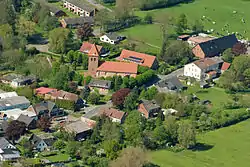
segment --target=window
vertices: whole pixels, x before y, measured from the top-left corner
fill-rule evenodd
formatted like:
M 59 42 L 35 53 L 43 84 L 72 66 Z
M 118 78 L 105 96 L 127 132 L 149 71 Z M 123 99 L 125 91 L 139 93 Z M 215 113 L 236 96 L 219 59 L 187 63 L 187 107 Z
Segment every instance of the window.
M 96 61 L 96 58 L 94 58 L 94 61 Z

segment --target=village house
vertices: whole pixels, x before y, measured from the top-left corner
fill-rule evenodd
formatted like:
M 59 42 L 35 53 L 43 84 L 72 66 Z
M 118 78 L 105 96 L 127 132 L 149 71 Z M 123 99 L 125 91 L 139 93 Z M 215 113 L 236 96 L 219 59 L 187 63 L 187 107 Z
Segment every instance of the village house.
M 61 26 L 64 28 L 72 28 L 72 29 L 81 27 L 87 24 L 87 25 L 91 25 L 90 26 L 94 25 L 94 18 L 92 17 L 76 17 L 74 18 L 64 18 L 60 20 Z
M 4 136 L 5 133 L 8 127 L 9 123 L 8 121 L 4 120 L 0 120 L 0 135 L 3 136 Z
M 51 118 L 64 115 L 64 111 L 58 108 L 56 104 L 50 101 L 43 101 L 28 108 L 27 110 L 30 111 L 35 112 L 39 119 L 42 116 L 49 116 Z
M 0 161 L 15 161 L 20 158 L 21 158 L 20 154 L 16 147 L 9 142 L 6 138 L 2 137 L 0 137 Z
M 56 138 L 50 134 L 48 133 L 44 133 L 40 134 L 32 134 L 32 135 L 29 139 L 29 140 L 33 147 L 33 150 L 42 151 L 50 151 L 53 145 L 56 140 Z
M 122 62 L 117 62 L 107 61 L 101 62 L 99 61 L 100 55 L 100 54 L 96 46 L 96 44 L 94 48 L 93 46 L 89 53 L 88 73 L 88 75 L 90 75 L 93 77 L 111 77 L 116 75 L 119 76 L 123 77 L 125 76 L 136 77 L 137 73 L 138 65 L 134 63 Z
M 107 43 L 112 44 L 114 44 L 112 45 L 117 44 L 125 38 L 125 37 L 119 35 L 113 32 L 110 32 L 106 34 L 101 36 L 100 39 L 101 41 Z
M 67 14 L 63 11 L 54 6 L 49 6 L 50 14 L 51 16 L 60 17 L 67 16 Z
M 103 115 L 111 119 L 112 122 L 123 123 L 125 119 L 126 113 L 113 108 L 109 108 L 106 107 L 102 108 L 100 110 L 100 115 Z
M 158 88 L 168 89 L 166 90 L 176 91 L 178 92 L 183 90 L 187 88 L 181 83 L 177 77 L 172 77 L 161 81 L 156 85 L 160 87 Z
M 111 87 L 111 81 L 104 80 L 100 80 L 94 79 L 93 80 L 92 79 L 88 85 L 90 89 L 90 90 L 95 91 L 93 90 L 98 90 L 98 92 L 102 95 L 107 95 Z
M 0 99 L 2 99 L 14 97 L 18 96 L 16 92 L 3 92 L 5 93 L 0 93 Z
M 184 76 L 191 77 L 201 81 L 202 80 L 212 79 L 218 76 L 221 72 L 221 67 L 224 61 L 217 57 L 213 57 L 215 58 L 207 58 L 198 60 L 188 64 L 184 66 Z
M 51 94 L 51 100 L 55 100 L 56 101 L 57 99 L 62 100 L 71 101 L 75 102 L 75 105 L 79 108 L 81 108 L 84 103 L 84 101 L 76 94 L 68 92 L 62 90 L 58 90 L 60 91 L 54 92 Z
M 95 16 L 95 12 L 96 12 L 95 8 L 94 8 L 90 6 L 86 3 L 83 2 L 85 1 L 73 0 L 63 0 L 63 6 L 72 12 L 80 16 L 90 17 L 91 16 Z
M 57 91 L 57 89 L 44 87 L 40 87 L 35 90 L 36 95 L 42 98 L 46 99 L 50 99 L 51 97 L 51 95 L 52 93 Z
M 118 60 L 122 61 L 126 61 L 138 64 L 139 65 L 147 67 L 154 69 L 156 69 L 158 66 L 158 64 L 155 56 L 153 56 L 146 54 L 137 52 L 124 49 L 123 49 L 119 57 L 118 56 Z
M 187 39 L 188 44 L 193 47 L 200 44 L 201 43 L 206 42 L 211 40 L 216 39 L 216 37 L 207 35 L 207 34 L 200 33 L 196 36 L 192 36 Z
M 6 111 L 0 111 L 0 118 L 4 120 L 8 120 L 9 119 L 13 120 L 17 120 L 20 115 L 24 115 L 29 117 L 33 119 L 36 119 L 37 118 L 36 113 L 28 110 L 29 109 L 25 110 L 22 110 L 18 108 L 14 108 L 16 109 L 4 110 Z
M 21 114 L 17 119 L 19 121 L 25 123 L 27 130 L 35 129 L 36 127 L 36 121 L 34 117 L 30 117 L 26 115 Z
M 202 59 L 208 57 L 218 56 L 226 50 L 226 49 L 231 48 L 235 45 L 238 41 L 235 35 L 236 34 L 232 34 L 232 35 L 225 36 L 223 37 L 217 38 L 203 42 L 202 42 L 198 44 L 193 47 L 192 51 L 195 56 L 200 58 Z
M 157 104 L 156 103 L 155 101 L 143 100 L 141 100 L 139 106 L 138 105 L 138 110 L 144 117 L 148 119 L 150 118 L 157 117 L 158 113 L 161 111 L 161 107 Z
M 24 110 L 22 109 L 26 109 L 30 106 L 30 102 L 26 97 L 22 96 L 12 96 L 14 97 L 3 98 L 5 99 L 0 99 L 0 111 L 9 110 L 18 108 Z
M 96 44 L 92 44 L 88 42 L 83 42 L 81 48 L 80 47 L 80 52 L 84 53 L 85 54 L 90 54 L 90 51 L 93 49 L 91 48 L 95 49 L 92 47 L 96 47 L 94 45 Z M 101 56 L 107 53 L 107 52 L 104 47 L 100 46 L 101 45 L 96 45 L 96 46 L 97 49 L 100 55 Z
M 5 84 L 9 84 L 10 86 L 15 88 L 20 87 L 26 86 L 32 84 L 36 79 L 35 77 L 31 76 L 24 76 L 17 74 L 7 74 L 9 75 L 5 75 L 1 78 L 1 82 Z
M 81 117 L 80 119 L 70 122 L 66 122 L 66 125 L 65 123 L 64 127 L 67 132 L 75 134 L 75 140 L 80 141 L 85 140 L 87 136 L 89 136 L 92 132 L 93 127 L 94 127 L 96 122 L 92 120 L 87 118 Z

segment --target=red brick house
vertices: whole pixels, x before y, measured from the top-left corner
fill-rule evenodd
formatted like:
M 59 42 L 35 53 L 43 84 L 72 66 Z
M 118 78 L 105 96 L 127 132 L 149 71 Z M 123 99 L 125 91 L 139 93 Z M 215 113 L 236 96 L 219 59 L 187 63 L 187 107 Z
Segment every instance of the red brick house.
M 100 115 L 103 115 L 108 117 L 113 121 L 111 122 L 123 123 L 125 119 L 126 113 L 113 108 L 101 108 L 100 113 Z
M 224 52 L 224 50 L 229 49 L 227 48 L 232 48 L 238 41 L 235 35 L 236 34 L 232 34 L 232 35 L 225 36 L 220 38 L 216 38 L 211 40 L 209 40 L 205 42 L 198 43 L 197 45 L 193 47 L 192 51 L 196 57 L 202 58 L 217 56 Z
M 161 107 L 153 101 L 143 100 L 142 99 L 138 107 L 138 111 L 141 112 L 144 117 L 148 119 L 151 118 L 156 117 L 161 110 Z
M 153 56 L 146 54 L 137 52 L 124 49 L 123 49 L 119 57 L 118 56 L 118 60 L 122 61 L 126 61 L 138 64 L 139 65 L 147 67 L 154 69 L 156 69 L 158 65 L 157 61 L 155 56 Z

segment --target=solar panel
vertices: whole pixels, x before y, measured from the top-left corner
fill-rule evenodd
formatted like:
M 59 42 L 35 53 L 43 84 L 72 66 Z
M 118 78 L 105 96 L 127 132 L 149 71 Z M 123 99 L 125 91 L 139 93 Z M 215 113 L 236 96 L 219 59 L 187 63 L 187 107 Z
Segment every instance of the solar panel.
M 124 60 L 126 60 L 138 63 L 142 63 L 144 61 L 142 60 L 144 59 L 133 56 L 129 56 L 128 58 L 124 58 Z

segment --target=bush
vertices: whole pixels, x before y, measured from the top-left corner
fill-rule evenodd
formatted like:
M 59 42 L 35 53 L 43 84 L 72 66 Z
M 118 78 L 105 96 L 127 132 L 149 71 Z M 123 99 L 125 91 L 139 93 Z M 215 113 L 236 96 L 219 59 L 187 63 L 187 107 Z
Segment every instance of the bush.
M 57 99 L 56 98 L 55 103 L 59 108 L 63 108 L 68 110 L 72 110 L 75 111 L 76 109 L 76 105 L 74 101 L 65 100 L 61 99 Z

